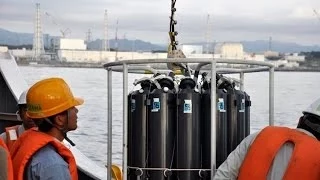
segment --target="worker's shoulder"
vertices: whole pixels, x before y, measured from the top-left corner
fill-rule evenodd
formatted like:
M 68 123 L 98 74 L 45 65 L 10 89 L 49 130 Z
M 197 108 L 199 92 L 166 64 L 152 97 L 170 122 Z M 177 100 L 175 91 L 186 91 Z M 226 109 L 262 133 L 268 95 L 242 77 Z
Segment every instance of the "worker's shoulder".
M 55 148 L 50 144 L 48 144 L 37 151 L 32 157 L 31 163 L 32 167 L 34 165 L 41 164 L 42 167 L 50 167 L 50 166 L 59 164 L 63 165 L 67 165 L 67 164 L 64 160 L 57 152 Z

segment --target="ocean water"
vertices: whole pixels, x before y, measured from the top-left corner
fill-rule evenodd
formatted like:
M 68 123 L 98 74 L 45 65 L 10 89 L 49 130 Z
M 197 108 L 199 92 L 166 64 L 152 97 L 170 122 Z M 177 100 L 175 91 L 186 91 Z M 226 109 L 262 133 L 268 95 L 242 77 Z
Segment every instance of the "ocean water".
M 84 97 L 85 103 L 79 107 L 78 120 L 78 129 L 68 133 L 69 137 L 74 141 L 79 150 L 99 164 L 103 165 L 107 163 L 107 71 L 103 69 L 71 68 L 38 67 L 26 66 L 20 66 L 20 69 L 28 84 L 31 85 L 41 79 L 49 77 L 59 77 L 64 78 L 71 88 L 75 96 Z M 297 121 L 302 114 L 303 110 L 316 99 L 320 97 L 320 73 L 304 72 L 275 72 L 275 82 L 274 86 L 275 98 L 275 106 L 274 110 L 275 114 L 275 125 L 294 127 L 297 125 Z M 268 91 L 268 72 L 261 72 L 259 73 L 245 74 L 245 90 L 251 97 L 252 104 L 251 109 L 251 133 L 259 130 L 268 124 L 268 100 L 269 96 Z M 113 162 L 117 164 L 121 164 L 122 158 L 122 74 L 114 71 L 112 75 L 113 87 L 113 113 Z M 130 73 L 128 82 L 129 84 L 129 91 L 133 89 L 133 81 L 144 76 Z

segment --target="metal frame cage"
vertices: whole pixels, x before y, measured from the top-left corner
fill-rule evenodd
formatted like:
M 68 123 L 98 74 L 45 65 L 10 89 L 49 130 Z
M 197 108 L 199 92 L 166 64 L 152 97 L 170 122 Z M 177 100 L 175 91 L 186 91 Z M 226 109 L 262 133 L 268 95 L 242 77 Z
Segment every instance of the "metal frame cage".
M 124 60 L 107 63 L 102 66 L 108 71 L 107 76 L 107 96 L 108 102 L 107 106 L 108 128 L 107 160 L 108 176 L 108 180 L 111 180 L 112 152 L 112 71 L 119 72 L 123 72 L 123 148 L 122 167 L 123 175 L 123 179 L 126 180 L 127 169 L 128 143 L 127 135 L 128 135 L 127 129 L 128 125 L 128 101 L 127 97 L 128 93 L 128 73 L 148 74 L 168 72 L 169 70 L 163 66 L 159 66 L 160 63 L 193 63 L 194 67 L 198 70 L 211 72 L 211 79 L 216 79 L 216 73 L 227 74 L 234 74 L 236 73 L 240 75 L 240 90 L 244 90 L 244 73 L 252 73 L 256 72 L 269 71 L 269 125 L 274 125 L 274 67 L 271 63 L 258 61 L 246 60 L 206 58 L 169 58 L 165 59 L 146 59 Z M 213 179 L 216 168 L 216 123 L 215 119 L 216 115 L 216 107 L 215 105 L 216 93 L 211 93 L 211 167 L 211 179 Z M 244 66 L 220 68 L 216 66 L 221 63 L 231 65 L 237 64 Z M 211 91 L 216 92 L 216 84 L 211 82 Z

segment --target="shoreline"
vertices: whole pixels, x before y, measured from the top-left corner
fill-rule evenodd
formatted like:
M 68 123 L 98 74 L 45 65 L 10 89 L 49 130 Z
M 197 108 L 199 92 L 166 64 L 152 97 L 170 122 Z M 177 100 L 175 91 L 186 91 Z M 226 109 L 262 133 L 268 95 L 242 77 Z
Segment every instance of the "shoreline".
M 18 62 L 17 61 L 17 65 L 19 66 L 23 66 L 40 67 L 59 67 L 76 68 L 103 68 L 103 64 L 97 63 L 37 63 L 31 62 L 27 63 L 23 62 L 24 63 Z
M 102 68 L 103 70 L 103 65 L 105 64 L 99 63 L 80 63 L 76 62 L 60 63 L 45 63 L 27 62 L 21 62 L 17 61 L 18 66 L 22 66 L 41 67 L 57 67 L 76 68 Z M 291 68 L 287 67 L 275 67 L 274 71 L 277 72 L 320 72 L 320 67 L 295 67 Z
M 320 67 L 315 68 L 313 67 L 296 67 L 292 68 L 275 68 L 275 71 L 280 72 L 320 72 Z

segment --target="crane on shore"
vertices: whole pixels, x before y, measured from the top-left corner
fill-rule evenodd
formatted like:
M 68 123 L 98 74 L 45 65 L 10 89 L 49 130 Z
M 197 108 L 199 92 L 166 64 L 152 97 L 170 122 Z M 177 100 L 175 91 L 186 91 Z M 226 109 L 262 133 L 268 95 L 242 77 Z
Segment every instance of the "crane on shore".
M 320 21 L 320 16 L 319 13 L 315 10 L 317 9 L 313 9 L 313 11 L 319 21 Z
M 62 25 L 58 23 L 57 22 L 53 16 L 47 12 L 45 12 L 45 15 L 49 18 L 50 18 L 53 24 L 57 26 L 58 26 L 59 30 L 61 34 L 61 37 L 64 38 L 68 35 L 71 34 L 71 30 L 68 28 L 67 28 L 62 27 Z

